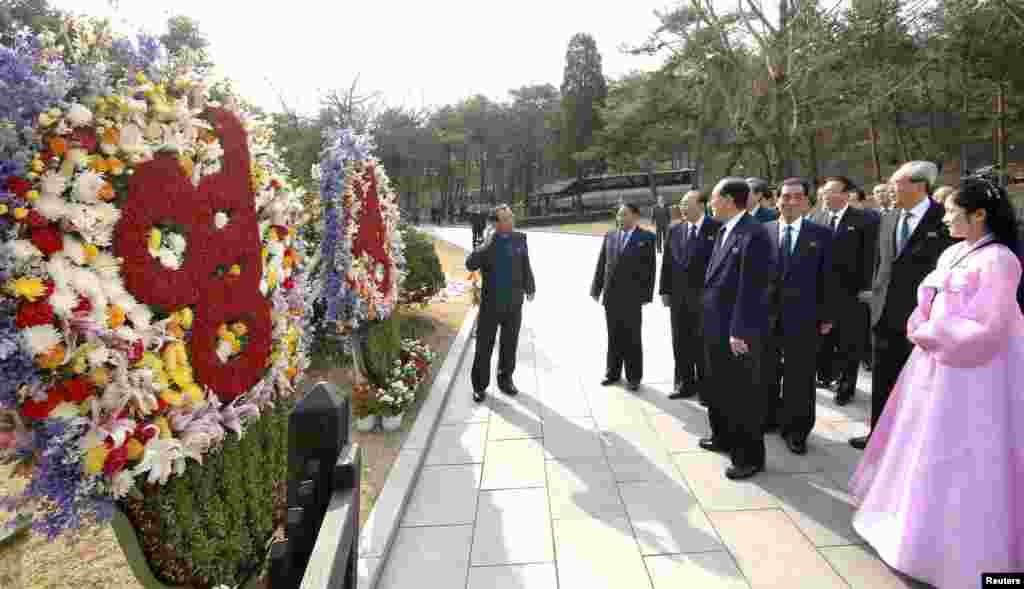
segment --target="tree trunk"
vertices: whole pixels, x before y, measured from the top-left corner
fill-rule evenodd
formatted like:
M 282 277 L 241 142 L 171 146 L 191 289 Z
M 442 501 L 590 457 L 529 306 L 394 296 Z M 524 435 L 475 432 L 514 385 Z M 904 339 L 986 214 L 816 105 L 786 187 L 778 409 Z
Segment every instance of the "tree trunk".
M 997 92 L 997 115 L 998 119 L 997 124 L 997 155 L 1000 172 L 1000 181 L 1002 186 L 1008 186 L 1008 162 L 1006 116 L 1007 96 L 1005 83 L 999 82 Z
M 880 157 L 878 141 L 878 132 L 875 115 L 873 109 L 869 114 L 869 128 L 872 158 L 875 178 L 877 182 L 881 182 L 882 178 Z

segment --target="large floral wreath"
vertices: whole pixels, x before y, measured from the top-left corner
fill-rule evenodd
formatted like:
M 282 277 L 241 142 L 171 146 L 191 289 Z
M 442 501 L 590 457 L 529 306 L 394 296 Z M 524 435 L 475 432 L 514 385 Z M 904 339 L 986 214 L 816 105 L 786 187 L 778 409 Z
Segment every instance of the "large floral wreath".
M 23 495 L 5 500 L 6 508 L 36 508 L 36 528 L 53 536 L 109 516 L 114 501 L 131 493 L 142 480 L 159 485 L 218 448 L 230 430 L 241 436 L 246 423 L 275 401 L 292 397 L 297 376 L 306 368 L 304 324 L 307 291 L 297 226 L 302 209 L 298 196 L 284 178 L 267 128 L 254 116 L 211 100 L 207 81 L 164 63 L 158 40 L 141 36 L 138 43 L 79 35 L 80 47 L 60 47 L 52 40 L 22 34 L 16 48 L 1 47 L 0 90 L 7 99 L 0 107 L 0 251 L 0 430 L 0 450 L 21 462 L 20 471 L 32 479 Z M 69 68 L 70 54 L 94 56 Z
M 405 270 L 404 246 L 399 228 L 400 215 L 396 195 L 381 163 L 370 155 L 373 145 L 369 138 L 355 133 L 351 129 L 329 130 L 325 135 L 326 146 L 314 174 L 320 179 L 322 204 L 324 209 L 324 226 L 320 255 L 321 273 L 320 298 L 324 308 L 323 323 L 336 326 L 342 334 L 347 334 L 367 322 L 387 319 L 394 309 Z

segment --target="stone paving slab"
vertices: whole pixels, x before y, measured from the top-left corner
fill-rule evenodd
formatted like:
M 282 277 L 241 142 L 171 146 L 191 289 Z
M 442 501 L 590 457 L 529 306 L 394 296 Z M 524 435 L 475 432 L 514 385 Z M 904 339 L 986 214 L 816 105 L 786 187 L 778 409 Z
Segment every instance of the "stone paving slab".
M 526 304 L 515 380 L 522 393 L 511 399 L 492 389 L 488 400 L 478 407 L 470 400 L 469 361 L 462 364 L 392 550 L 382 564 L 377 588 L 417 589 L 425 583 L 444 588 L 615 589 L 665 589 L 681 587 L 708 589 L 798 589 L 923 587 L 891 571 L 849 527 L 853 506 L 845 487 L 861 453 L 846 445 L 849 436 L 864 434 L 870 406 L 870 374 L 863 374 L 854 403 L 840 408 L 832 402 L 832 392 L 819 391 L 816 424 L 806 457 L 791 455 L 776 435 L 767 436 L 767 471 L 745 482 L 725 480 L 726 458 L 699 450 L 696 440 L 707 434 L 706 410 L 693 400 L 669 401 L 672 367 L 668 309 L 656 303 L 643 308 L 644 374 L 643 388 L 634 394 L 618 387 L 600 387 L 606 342 L 603 311 L 588 295 L 600 238 L 531 232 L 528 241 L 538 288 L 537 300 Z M 468 249 L 471 232 L 463 229 L 437 229 L 434 233 Z

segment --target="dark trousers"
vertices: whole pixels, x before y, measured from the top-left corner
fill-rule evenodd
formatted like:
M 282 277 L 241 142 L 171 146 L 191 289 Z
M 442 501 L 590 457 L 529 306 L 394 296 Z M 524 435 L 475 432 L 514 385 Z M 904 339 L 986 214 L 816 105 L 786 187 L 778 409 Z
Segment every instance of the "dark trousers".
M 484 228 L 474 225 L 472 227 L 472 241 L 474 248 L 481 243 L 483 239 Z
M 667 224 L 656 224 L 656 247 L 658 252 L 662 251 L 664 243 L 667 243 L 667 234 L 669 228 Z
M 482 308 L 478 318 L 475 355 L 471 373 L 471 382 L 475 391 L 483 391 L 490 385 L 491 360 L 499 325 L 501 329 L 498 368 L 498 385 L 510 382 L 516 366 L 516 358 L 522 314 L 520 304 L 505 308 Z
M 819 338 L 813 328 L 806 333 L 788 336 L 780 326 L 766 342 L 763 366 L 763 387 L 766 397 L 766 422 L 778 423 L 782 437 L 805 441 L 814 426 L 816 413 L 815 361 Z
M 627 382 L 640 383 L 643 375 L 643 358 L 641 334 L 642 330 L 642 306 L 638 304 L 614 304 L 605 306 L 608 341 L 606 368 L 606 378 L 616 380 L 621 378 L 624 365 Z
M 855 393 L 860 364 L 865 357 L 864 334 L 869 332 L 869 311 L 867 306 L 854 299 L 844 301 L 840 307 L 839 317 L 830 333 L 824 337 L 817 355 L 818 375 L 825 381 L 839 380 L 838 392 L 851 394 Z
M 708 403 L 708 414 L 712 438 L 729 451 L 734 466 L 765 466 L 765 450 L 763 428 L 765 406 L 763 389 L 759 388 L 761 351 L 758 347 L 759 342 L 746 342 L 751 349 L 747 354 L 737 356 L 733 354 L 727 339 L 715 340 L 705 338 L 708 363 L 708 385 L 705 389 Z
M 702 311 L 699 305 L 699 295 L 695 295 L 690 301 L 685 300 L 671 305 L 670 310 L 671 329 L 675 368 L 674 373 L 674 384 L 682 390 L 689 392 L 699 392 L 705 376 L 705 360 L 701 321 Z
M 907 338 L 906 333 L 882 328 L 874 331 L 873 345 L 872 396 L 871 427 L 873 430 L 880 416 L 902 370 L 913 349 L 913 345 Z

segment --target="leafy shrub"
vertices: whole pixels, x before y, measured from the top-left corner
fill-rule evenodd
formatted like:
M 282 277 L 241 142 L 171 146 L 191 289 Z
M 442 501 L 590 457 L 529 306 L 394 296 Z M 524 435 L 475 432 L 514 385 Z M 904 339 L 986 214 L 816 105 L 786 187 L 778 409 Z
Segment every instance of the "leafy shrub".
M 425 303 L 447 285 L 445 276 L 432 240 L 427 234 L 407 225 L 404 229 L 405 256 L 407 264 L 405 279 L 401 287 L 400 300 L 403 304 L 412 305 Z
M 286 500 L 288 436 L 288 417 L 294 405 L 290 403 L 279 403 L 258 420 L 250 424 L 241 438 L 229 433 L 221 450 L 206 456 L 202 465 L 190 460 L 183 476 L 171 478 L 165 486 L 147 485 L 142 488 L 142 497 L 129 497 L 122 507 L 135 529 L 147 561 L 157 578 L 166 584 L 206 588 L 224 584 L 235 587 L 254 571 L 257 575 L 265 561 L 267 543 L 276 528 L 284 523 L 287 510 Z

